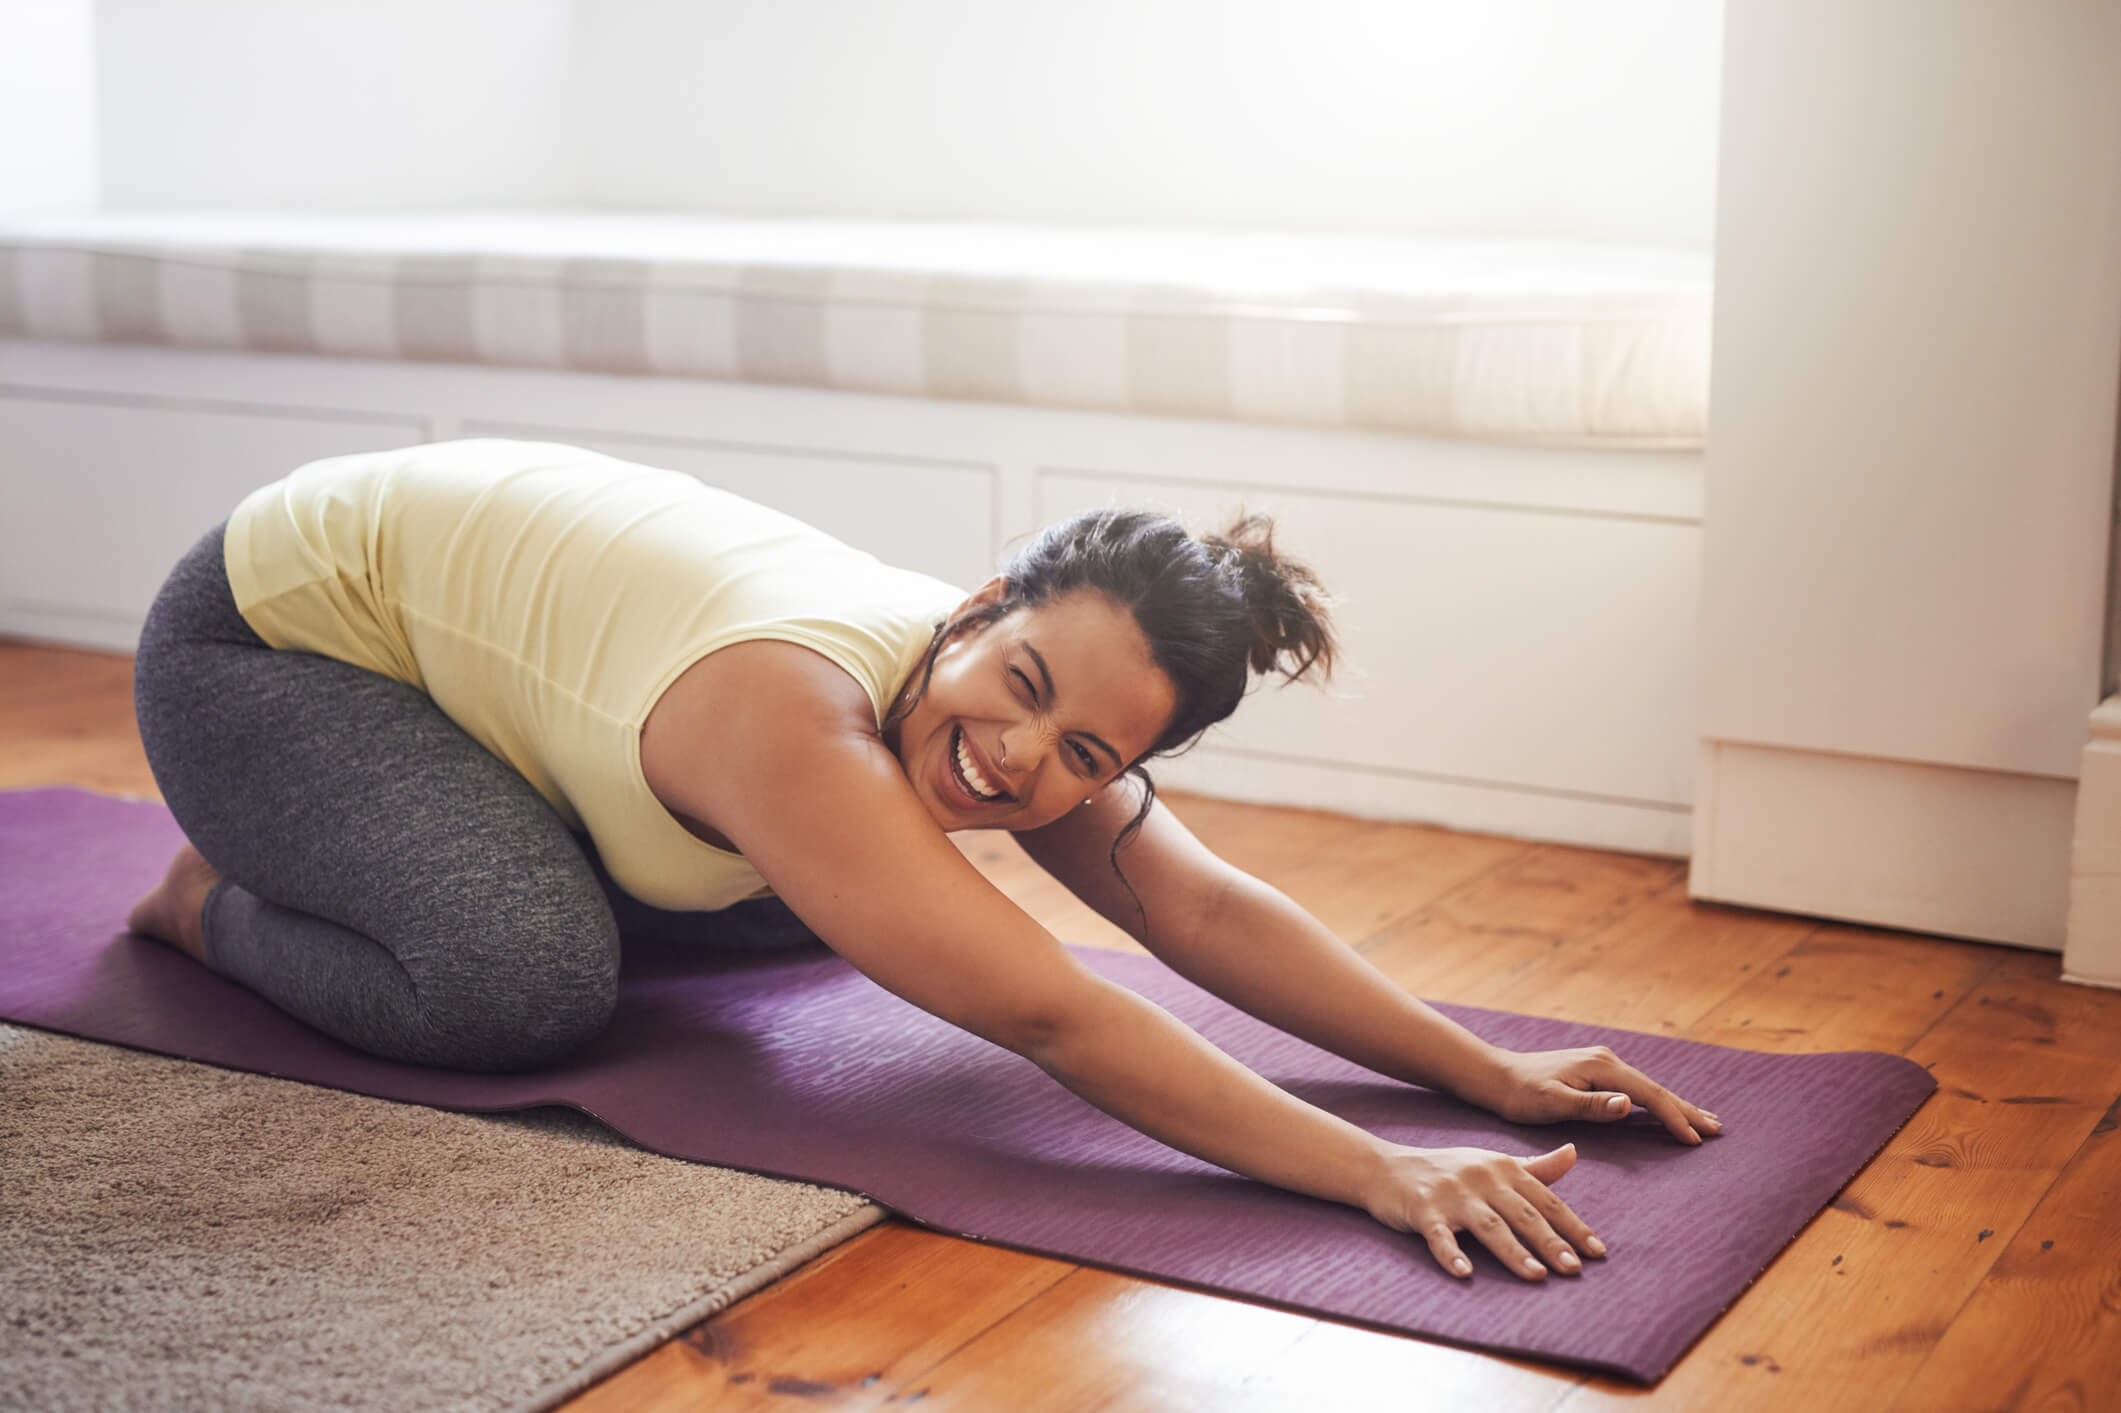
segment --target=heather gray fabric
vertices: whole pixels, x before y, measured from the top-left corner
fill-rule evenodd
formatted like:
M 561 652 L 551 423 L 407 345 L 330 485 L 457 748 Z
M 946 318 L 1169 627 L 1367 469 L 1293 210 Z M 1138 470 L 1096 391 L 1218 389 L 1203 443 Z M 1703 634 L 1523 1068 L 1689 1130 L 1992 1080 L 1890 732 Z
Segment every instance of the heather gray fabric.
M 222 527 L 215 527 L 180 561 L 149 612 L 136 661 L 136 712 L 154 777 L 189 840 L 226 877 L 205 905 L 206 939 L 211 965 L 314 1027 L 376 1056 L 428 1065 L 490 1072 L 534 1068 L 560 1061 L 605 1026 L 615 1003 L 620 930 L 614 907 L 633 931 L 743 948 L 815 941 L 785 907 L 770 901 L 714 915 L 665 913 L 624 896 L 534 788 L 412 687 L 321 655 L 271 649 L 240 616 L 225 576 Z

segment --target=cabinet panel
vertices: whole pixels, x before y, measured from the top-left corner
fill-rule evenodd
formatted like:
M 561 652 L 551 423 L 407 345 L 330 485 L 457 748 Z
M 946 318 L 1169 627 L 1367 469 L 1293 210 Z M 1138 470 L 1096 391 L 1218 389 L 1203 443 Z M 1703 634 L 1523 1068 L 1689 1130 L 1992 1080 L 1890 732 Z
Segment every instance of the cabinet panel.
M 319 457 L 416 444 L 428 435 L 421 420 L 232 407 L 161 405 L 154 402 L 0 392 L 0 601 L 137 628 L 166 574 L 183 552 L 249 491 Z

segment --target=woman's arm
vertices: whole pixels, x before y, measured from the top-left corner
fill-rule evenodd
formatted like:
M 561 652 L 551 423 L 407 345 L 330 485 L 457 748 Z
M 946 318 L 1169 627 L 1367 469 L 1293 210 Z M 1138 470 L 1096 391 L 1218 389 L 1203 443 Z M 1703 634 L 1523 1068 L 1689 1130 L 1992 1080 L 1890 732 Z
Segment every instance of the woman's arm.
M 734 842 L 805 922 L 862 972 L 915 1005 L 1027 1057 L 1086 1100 L 1165 1143 L 1247 1176 L 1366 1210 L 1385 1224 L 1424 1235 L 1439 1262 L 1458 1275 L 1470 1272 L 1452 1233 L 1467 1229 L 1527 1280 L 1546 1274 L 1534 1251 L 1564 1273 L 1580 1269 L 1573 1248 L 1603 1254 L 1587 1227 L 1546 1186 L 1574 1162 L 1567 1148 L 1529 1160 L 1473 1150 L 1416 1150 L 1389 1143 L 1294 1097 L 1239 1065 L 1152 1003 L 1099 977 L 980 876 L 937 828 L 874 731 L 867 699 L 839 669 L 803 648 L 768 642 L 724 648 L 690 671 L 655 710 L 642 734 L 643 769 L 664 804 Z
M 1111 788 L 1051 826 L 1016 836 L 1030 855 L 1090 904 L 1188 979 L 1271 1024 L 1382 1074 L 1451 1093 L 1517 1121 L 1614 1120 L 1639 1102 L 1690 1145 L 1721 1128 L 1713 1116 L 1649 1080 L 1603 1047 L 1523 1055 L 1494 1047 L 1407 993 L 1284 894 L 1214 856 L 1159 801 L 1121 857 L 1139 902 L 1110 870 L 1110 842 L 1136 808 L 1130 787 Z

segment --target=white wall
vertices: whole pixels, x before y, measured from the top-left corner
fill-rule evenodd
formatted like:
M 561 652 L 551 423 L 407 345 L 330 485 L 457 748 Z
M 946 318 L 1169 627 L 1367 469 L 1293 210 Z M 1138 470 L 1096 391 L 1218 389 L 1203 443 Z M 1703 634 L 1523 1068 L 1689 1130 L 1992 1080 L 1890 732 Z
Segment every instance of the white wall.
M 578 11 L 585 152 L 578 191 L 595 205 L 709 207 L 773 214 L 815 213 L 1304 228 L 1371 234 L 1538 234 L 1706 245 L 1711 233 L 1721 7 L 1715 0 L 1515 0 L 1471 5 L 1452 0 L 988 0 L 777 0 L 585 0 Z
M 1711 227 L 1721 5 L 1714 0 L 1510 0 L 1482 5 L 1396 0 L 790 0 L 64 0 L 95 11 L 104 199 L 112 209 L 191 206 L 384 208 L 561 203 L 734 212 L 1237 226 L 1382 234 L 1540 235 L 1707 245 Z
M 97 204 L 97 187 L 93 0 L 0 0 L 0 216 L 87 210 Z
M 108 207 L 362 208 L 565 202 L 571 193 L 572 113 L 570 32 L 572 0 L 95 0 L 103 196 Z

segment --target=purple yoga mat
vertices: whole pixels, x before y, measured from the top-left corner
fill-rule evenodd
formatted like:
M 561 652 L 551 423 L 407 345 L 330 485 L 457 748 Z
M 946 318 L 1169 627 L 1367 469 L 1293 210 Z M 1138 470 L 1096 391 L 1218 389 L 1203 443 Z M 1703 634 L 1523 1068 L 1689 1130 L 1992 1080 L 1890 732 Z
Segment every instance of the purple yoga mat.
M 1528 1155 L 1573 1139 L 1581 1161 L 1556 1187 L 1614 1251 L 1579 1278 L 1524 1284 L 1468 1240 L 1476 1270 L 1469 1282 L 1443 1275 L 1419 1239 L 1391 1232 L 1357 1211 L 1241 1179 L 1152 1141 L 1086 1105 L 1030 1064 L 897 1000 L 821 947 L 741 959 L 637 939 L 626 943 L 618 1013 L 608 1030 L 567 1066 L 523 1076 L 469 1075 L 383 1062 L 340 1045 L 164 946 L 122 931 L 129 905 L 158 879 L 181 836 L 163 807 L 62 788 L 0 793 L 0 1015 L 10 1020 L 243 1070 L 452 1109 L 496 1111 L 559 1103 L 591 1114 L 649 1150 L 860 1191 L 923 1225 L 1033 1251 L 1466 1345 L 1599 1368 L 1652 1383 L 1911 1115 L 1936 1085 L 1919 1065 L 1882 1053 L 1775 1056 L 1587 1025 L 1450 1006 L 1442 1009 L 1499 1044 L 1522 1050 L 1604 1043 L 1725 1119 L 1728 1135 L 1689 1150 L 1643 1116 L 1614 1125 L 1516 1126 L 1424 1090 L 1391 1082 L 1263 1025 L 1140 956 L 1076 949 L 1091 968 L 1155 1000 L 1229 1053 L 1295 1093 L 1396 1141 L 1427 1146 L 1477 1145 Z

